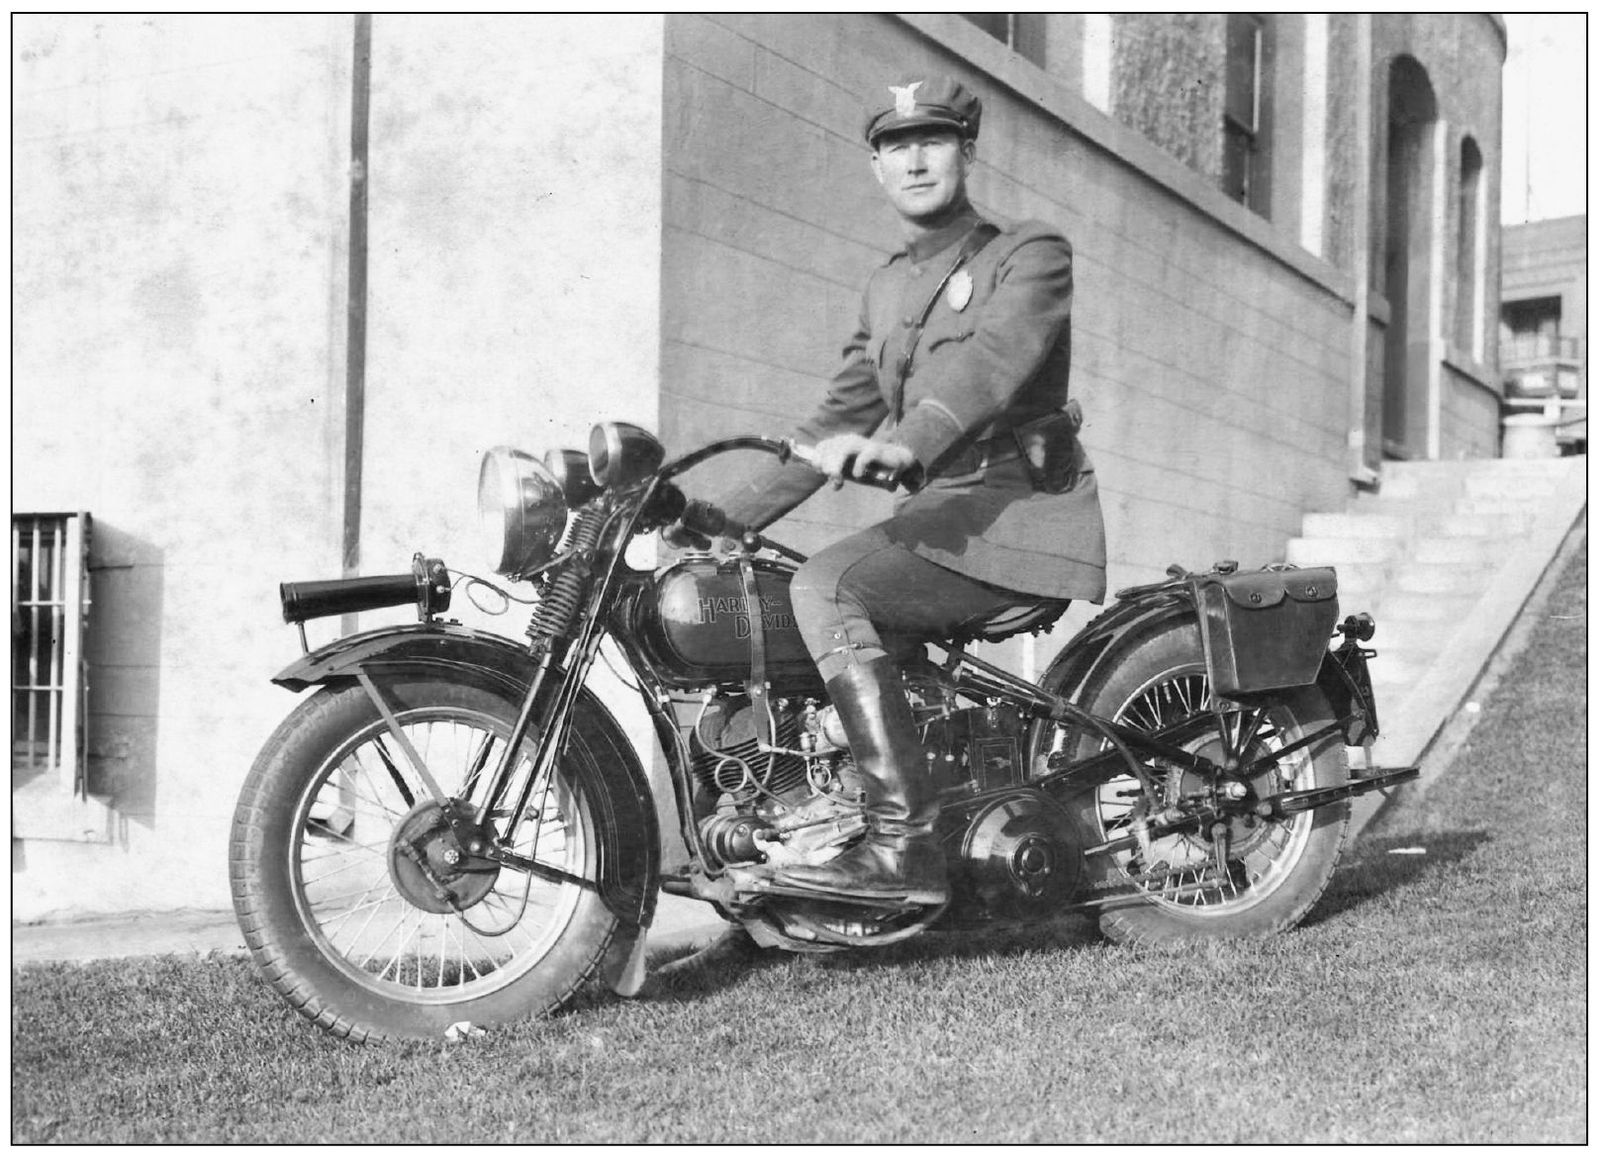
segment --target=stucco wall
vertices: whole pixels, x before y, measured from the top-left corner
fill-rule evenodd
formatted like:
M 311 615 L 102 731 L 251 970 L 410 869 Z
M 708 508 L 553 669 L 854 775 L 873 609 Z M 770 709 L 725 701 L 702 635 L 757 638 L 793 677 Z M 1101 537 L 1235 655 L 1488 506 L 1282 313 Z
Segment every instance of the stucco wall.
M 371 133 L 369 338 L 363 560 L 372 571 L 404 567 L 415 548 L 442 554 L 453 566 L 484 571 L 473 517 L 478 464 L 484 449 L 503 442 L 537 452 L 562 445 L 584 447 L 591 424 L 605 417 L 655 425 L 658 360 L 662 21 L 656 16 L 389 16 L 374 17 Z M 505 627 L 522 633 L 524 618 Z
M 274 581 L 338 564 L 341 280 L 350 17 L 23 16 L 15 22 L 13 500 L 15 510 L 87 509 L 95 519 L 89 734 L 91 787 L 111 794 L 119 817 L 112 846 L 34 840 L 12 842 L 13 914 L 227 903 L 224 863 L 227 814 L 254 749 L 292 699 L 265 680 L 295 649 L 278 618 Z
M 120 840 L 109 846 L 13 841 L 13 917 L 228 904 L 225 858 L 229 812 L 256 749 L 296 700 L 266 680 L 299 652 L 294 632 L 279 621 L 278 581 L 339 576 L 341 551 L 352 17 L 20 17 L 16 31 L 16 247 L 15 508 L 88 510 L 98 519 L 91 657 L 91 784 L 112 794 Z M 368 374 L 361 569 L 370 573 L 404 571 L 414 549 L 445 557 L 454 568 L 485 572 L 473 531 L 476 465 L 489 444 L 583 444 L 589 424 L 604 415 L 655 424 L 663 29 L 659 17 L 430 19 L 380 16 L 373 20 Z M 486 618 L 458 596 L 453 616 L 518 636 L 524 614 Z M 307 627 L 315 645 L 337 631 L 328 620 Z M 365 615 L 365 626 L 413 615 L 402 610 Z
M 1059 116 L 1091 116 L 1071 94 L 1043 78 L 1031 103 L 976 62 L 1010 55 L 958 18 L 926 18 L 937 39 L 894 17 L 671 17 L 667 32 L 668 169 L 665 424 L 684 443 L 744 430 L 785 430 L 814 404 L 850 328 L 864 276 L 899 242 L 894 218 L 870 177 L 860 133 L 862 99 L 909 69 L 944 68 L 961 76 L 986 102 L 973 197 L 987 213 L 1045 218 L 1067 232 L 1075 253 L 1073 391 L 1086 408 L 1085 440 L 1097 465 L 1108 522 L 1112 589 L 1158 577 L 1172 561 L 1197 566 L 1231 555 L 1254 565 L 1280 558 L 1304 511 L 1333 508 L 1344 498 L 1349 304 L 1202 208 L 1217 188 L 1131 131 L 1100 117 L 1103 147 Z M 872 516 L 884 499 L 847 489 L 814 499 L 779 527 L 778 535 L 812 548 Z M 1229 216 L 1273 244 L 1267 225 L 1231 205 Z M 1063 637 L 1095 609 L 1078 605 L 1057 633 Z M 1133 162 L 1172 174 L 1172 187 L 1160 186 Z M 1041 641 L 1032 663 L 1047 661 L 1053 646 Z M 671 284 L 702 286 L 694 293 L 668 291 Z

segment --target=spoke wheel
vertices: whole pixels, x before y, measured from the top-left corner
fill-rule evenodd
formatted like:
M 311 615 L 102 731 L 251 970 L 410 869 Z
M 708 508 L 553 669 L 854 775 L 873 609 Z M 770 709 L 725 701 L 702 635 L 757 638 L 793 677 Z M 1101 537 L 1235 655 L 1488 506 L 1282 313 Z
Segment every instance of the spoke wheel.
M 1334 719 L 1321 693 L 1311 686 L 1251 700 L 1227 717 L 1227 744 L 1208 708 L 1208 684 L 1194 621 L 1183 620 L 1135 645 L 1091 679 L 1080 703 L 1092 712 L 1153 733 L 1200 717 L 1180 747 L 1222 769 L 1210 773 L 1140 758 L 1142 779 L 1124 771 L 1077 799 L 1079 810 L 1104 842 L 1144 833 L 1143 815 L 1172 807 L 1190 807 L 1231 785 L 1244 786 L 1252 799 L 1284 791 L 1341 784 L 1348 776 L 1338 734 L 1279 757 L 1254 772 L 1240 775 L 1232 770 L 1278 753 Z M 1344 802 L 1280 818 L 1262 818 L 1248 812 L 1224 813 L 1219 822 L 1140 839 L 1139 846 L 1102 855 L 1092 871 L 1109 895 L 1143 895 L 1143 900 L 1102 913 L 1101 929 L 1114 940 L 1155 941 L 1202 936 L 1249 937 L 1282 931 L 1298 923 L 1325 890 L 1342 846 L 1349 805 Z M 1080 739 L 1076 756 L 1091 756 L 1109 743 L 1088 733 Z
M 246 781 L 236 815 L 231 846 L 231 878 L 238 918 L 256 960 L 275 987 L 309 1018 L 339 1034 L 359 1038 L 397 1036 L 436 1037 L 459 1022 L 495 1025 L 560 1005 L 596 970 L 619 927 L 586 879 L 597 879 L 601 855 L 593 793 L 583 785 L 600 755 L 580 733 L 519 816 L 495 808 L 479 836 L 507 835 L 509 849 L 561 872 L 554 881 L 463 852 L 448 830 L 452 819 L 471 824 L 504 751 L 517 707 L 504 693 L 420 679 L 391 681 L 383 687 L 405 741 L 400 742 L 359 685 L 324 688 L 302 703 L 271 738 Z M 414 765 L 410 745 L 447 798 L 435 799 Z M 528 738 L 521 763 L 527 769 L 535 749 Z
M 291 849 L 298 912 L 309 938 L 356 982 L 386 995 L 423 1004 L 460 1002 L 469 994 L 503 988 L 546 955 L 574 915 L 584 892 L 577 884 L 555 884 L 472 857 L 448 860 L 458 854 L 448 828 L 448 813 L 472 817 L 494 767 L 506 749 L 507 724 L 472 710 L 434 706 L 399 716 L 403 734 L 419 753 L 442 789 L 456 792 L 445 804 L 433 800 L 386 724 L 377 720 L 335 750 L 309 782 L 300 803 Z M 570 787 L 556 779 L 523 813 L 509 845 L 515 852 L 581 877 L 593 867 L 589 824 Z M 508 813 L 493 813 L 493 828 L 505 827 Z

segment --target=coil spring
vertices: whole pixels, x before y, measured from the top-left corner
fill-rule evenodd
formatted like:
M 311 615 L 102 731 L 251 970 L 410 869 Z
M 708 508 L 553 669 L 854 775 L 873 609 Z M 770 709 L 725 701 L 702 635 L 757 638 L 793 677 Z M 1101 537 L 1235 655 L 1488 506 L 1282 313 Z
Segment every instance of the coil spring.
M 572 629 L 589 582 L 591 557 L 597 546 L 607 517 L 607 509 L 589 505 L 573 518 L 560 545 L 560 551 L 572 551 L 577 555 L 549 578 L 539 594 L 526 633 L 534 649 L 547 649 L 555 638 L 566 635 Z

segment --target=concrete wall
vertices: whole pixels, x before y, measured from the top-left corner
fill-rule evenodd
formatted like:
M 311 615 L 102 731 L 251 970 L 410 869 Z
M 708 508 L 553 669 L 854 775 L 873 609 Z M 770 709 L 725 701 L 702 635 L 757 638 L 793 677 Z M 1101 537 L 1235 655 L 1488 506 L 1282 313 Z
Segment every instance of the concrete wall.
M 349 149 L 353 37 L 351 16 L 248 17 L 21 17 L 16 24 L 14 509 L 88 509 L 97 519 L 91 661 L 91 785 L 110 794 L 117 819 L 113 845 L 13 840 L 13 917 L 227 904 L 226 822 L 252 756 L 295 699 L 266 680 L 299 652 L 294 632 L 279 622 L 276 583 L 341 573 Z M 582 444 L 591 422 L 605 415 L 654 424 L 658 335 L 662 22 L 651 16 L 583 19 L 373 19 L 368 382 L 361 568 L 368 573 L 404 571 L 415 548 L 484 573 L 471 523 L 478 454 L 491 443 Z M 460 594 L 453 615 L 518 637 L 524 614 L 485 619 Z M 314 644 L 335 634 L 332 621 L 308 626 Z M 365 626 L 412 614 L 366 614 Z
M 95 519 L 89 732 L 91 787 L 111 796 L 118 816 L 112 845 L 13 840 L 13 915 L 225 903 L 225 825 L 246 764 L 291 699 L 265 681 L 295 645 L 278 620 L 274 581 L 338 564 L 346 133 L 351 19 L 326 16 L 282 18 L 23 16 L 14 23 L 13 509 L 87 509 Z
M 654 426 L 657 414 L 662 73 L 662 21 L 657 17 L 391 16 L 373 18 L 369 339 L 363 561 L 372 572 L 404 568 L 415 548 L 446 557 L 450 566 L 484 570 L 474 525 L 476 473 L 483 450 L 502 442 L 537 452 L 562 445 L 584 447 L 592 423 L 609 417 Z
M 683 445 L 738 431 L 785 431 L 814 404 L 851 326 L 865 275 L 899 243 L 894 218 L 871 179 L 860 134 L 862 101 L 908 69 L 943 68 L 961 76 L 986 101 L 973 196 L 986 213 L 1044 218 L 1067 232 L 1075 252 L 1073 391 L 1086 408 L 1086 443 L 1097 465 L 1108 522 L 1111 588 L 1157 578 L 1172 561 L 1199 567 L 1226 556 L 1254 565 L 1280 558 L 1304 511 L 1336 508 L 1345 497 L 1350 315 L 1345 278 L 1221 195 L 1215 185 L 1129 129 L 1094 111 L 1057 81 L 957 17 L 860 16 L 669 17 L 667 44 L 666 372 L 665 427 Z M 884 499 L 849 490 L 816 498 L 779 527 L 778 535 L 811 549 L 868 520 Z M 1047 661 L 1059 640 L 1096 610 L 1079 605 L 1052 641 L 1008 660 L 1029 667 Z

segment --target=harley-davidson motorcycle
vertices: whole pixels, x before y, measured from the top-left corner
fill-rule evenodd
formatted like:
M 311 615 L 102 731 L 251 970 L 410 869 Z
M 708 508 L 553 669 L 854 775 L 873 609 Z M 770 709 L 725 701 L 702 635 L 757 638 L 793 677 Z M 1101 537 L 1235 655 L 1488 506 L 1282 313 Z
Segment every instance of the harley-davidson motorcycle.
M 674 479 L 716 455 L 745 450 L 810 459 L 808 449 L 760 436 L 724 439 L 668 463 L 658 440 L 631 424 L 596 426 L 587 448 L 534 456 L 506 447 L 485 454 L 479 481 L 480 516 L 498 575 L 532 589 L 526 644 L 444 619 L 456 581 L 442 561 L 417 555 L 409 574 L 282 584 L 283 617 L 301 630 L 304 655 L 273 680 L 306 696 L 269 739 L 246 779 L 231 830 L 232 896 L 246 942 L 268 982 L 317 1025 L 348 1038 L 432 1037 L 557 1009 L 593 978 L 629 995 L 643 983 L 646 935 L 661 891 L 705 900 L 763 945 L 798 951 L 868 949 L 931 931 L 1010 926 L 1083 910 L 1115 941 L 1269 935 L 1295 925 L 1319 899 L 1337 862 L 1353 796 L 1413 778 L 1417 768 L 1371 769 L 1368 745 L 1379 729 L 1368 669 L 1373 622 L 1361 612 L 1340 622 L 1333 569 L 1278 567 L 1240 573 L 1232 562 L 1123 591 L 1062 650 L 1036 684 L 980 659 L 969 648 L 1053 625 L 1068 603 L 1035 599 L 964 628 L 905 664 L 905 684 L 943 804 L 939 824 L 952 893 L 947 906 L 841 899 L 789 888 L 770 867 L 831 860 L 866 830 L 859 776 L 841 724 L 790 615 L 789 580 L 803 556 L 685 495 Z M 688 861 L 662 870 L 656 804 L 636 749 L 586 682 L 608 639 L 641 696 L 662 747 Z M 413 603 L 418 623 L 353 634 L 308 653 L 305 621 Z M 656 569 L 628 564 L 627 545 L 656 530 L 679 551 Z M 470 596 L 498 587 L 464 574 Z

